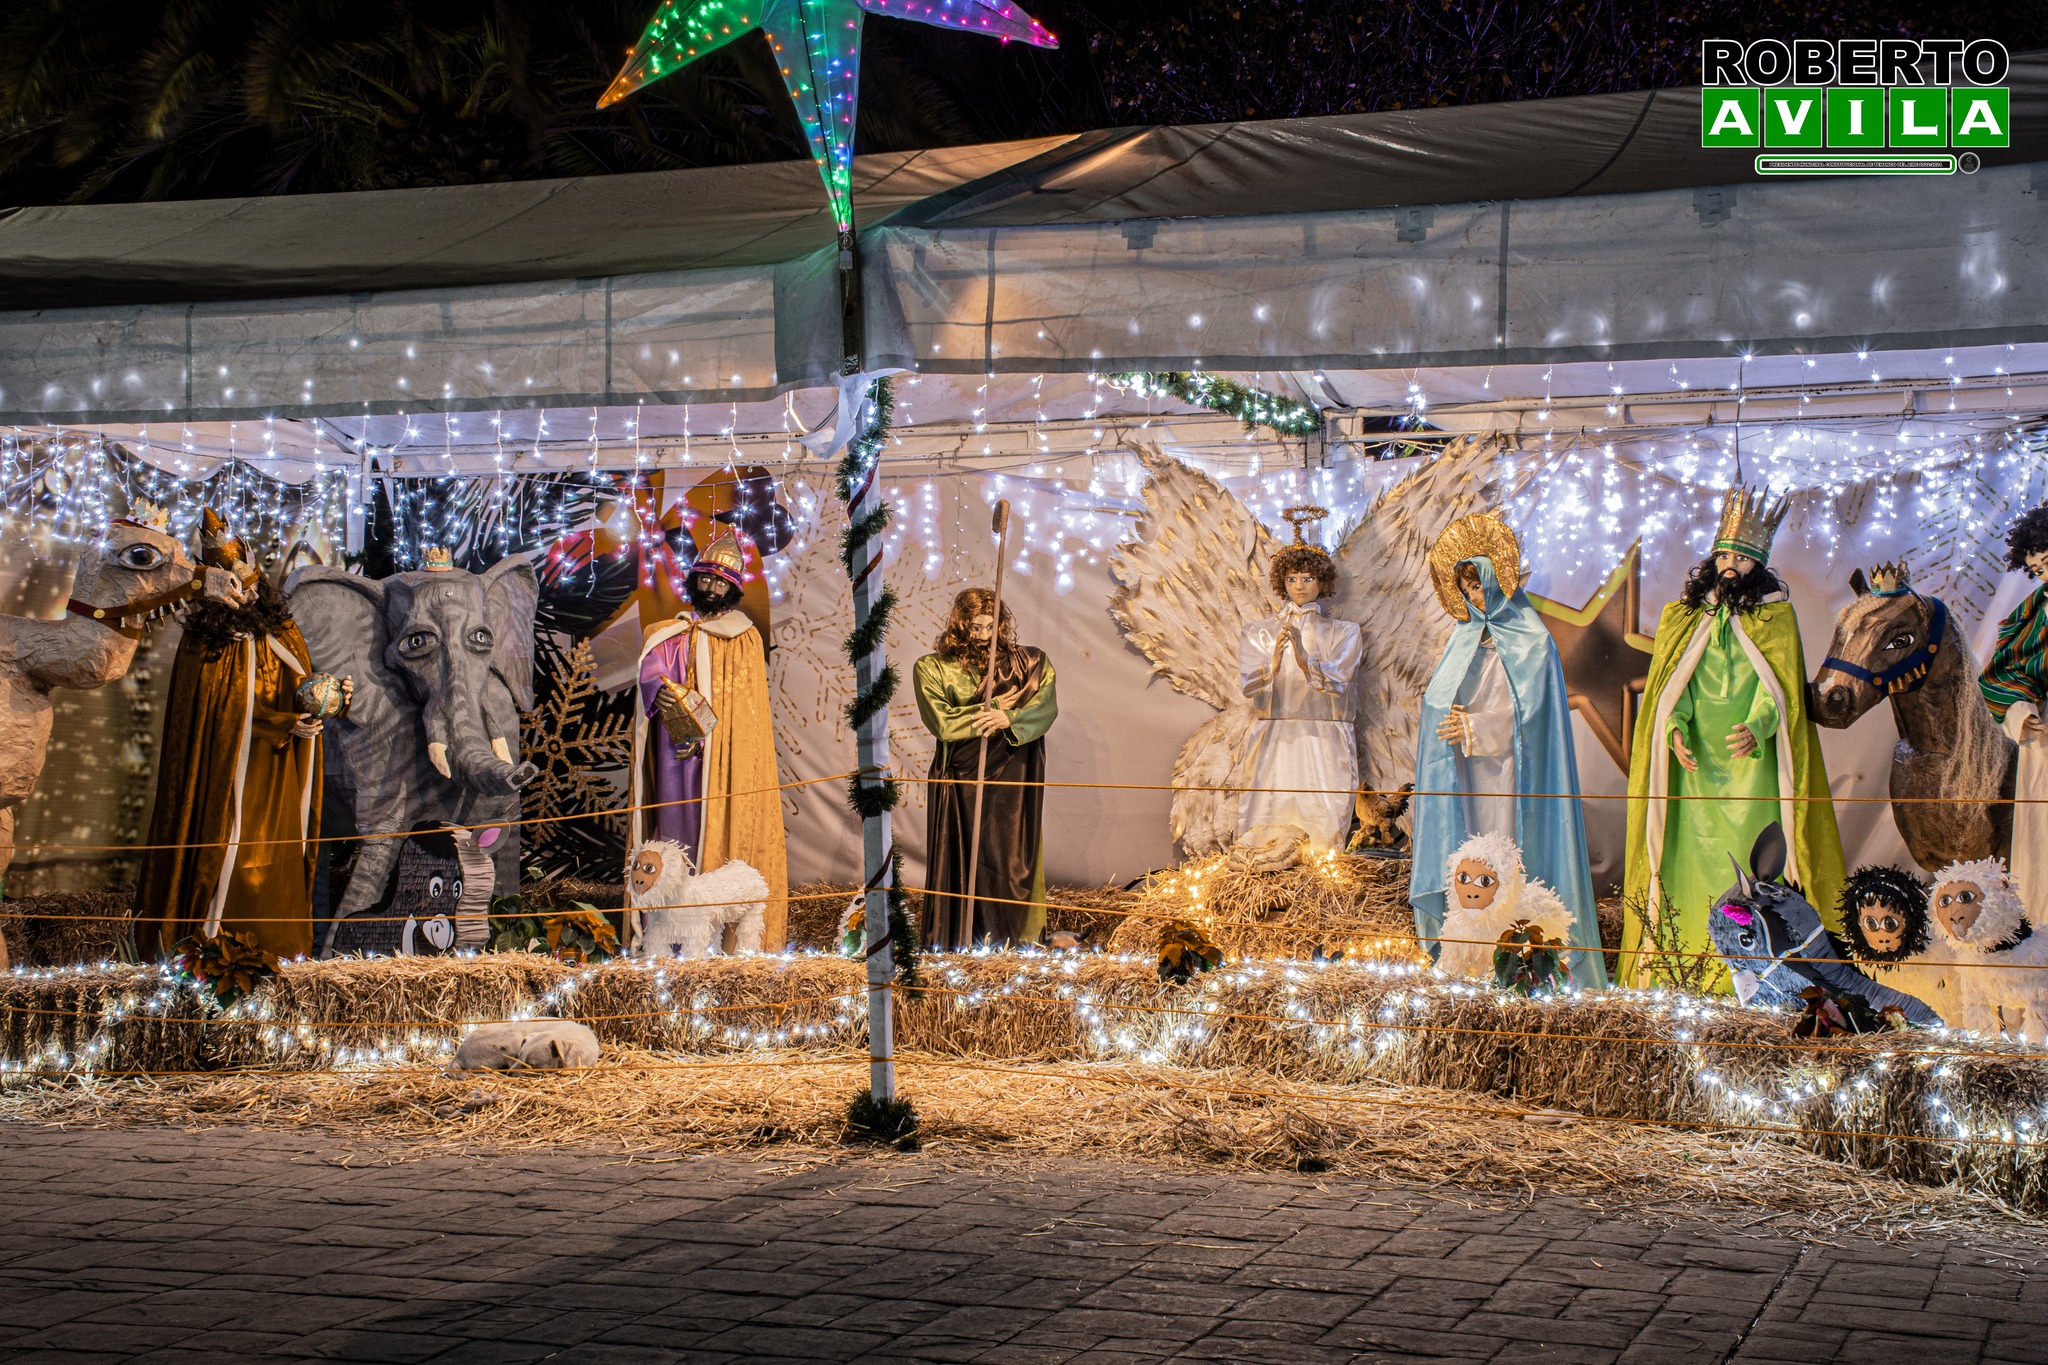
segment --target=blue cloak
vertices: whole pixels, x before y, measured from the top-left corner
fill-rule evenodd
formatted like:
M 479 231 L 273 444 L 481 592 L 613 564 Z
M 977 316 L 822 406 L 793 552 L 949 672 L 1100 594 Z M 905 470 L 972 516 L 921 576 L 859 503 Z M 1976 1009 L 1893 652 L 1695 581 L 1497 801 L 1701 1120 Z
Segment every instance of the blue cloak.
M 1521 850 L 1526 874 L 1551 886 L 1575 919 L 1574 941 L 1591 950 L 1573 954 L 1572 979 L 1583 988 L 1606 984 L 1590 870 L 1566 684 L 1554 640 L 1522 590 L 1505 597 L 1489 557 L 1476 556 L 1464 561 L 1477 567 L 1487 607 L 1456 626 L 1423 698 L 1412 811 L 1413 843 L 1410 895 L 1419 935 L 1429 941 L 1440 933 L 1445 907 L 1446 860 L 1468 838 L 1465 803 L 1458 795 L 1428 795 L 1459 792 L 1460 770 L 1456 750 L 1436 733 L 1468 678 L 1483 666 L 1481 636 L 1490 631 L 1512 695 L 1514 712 L 1515 841 Z

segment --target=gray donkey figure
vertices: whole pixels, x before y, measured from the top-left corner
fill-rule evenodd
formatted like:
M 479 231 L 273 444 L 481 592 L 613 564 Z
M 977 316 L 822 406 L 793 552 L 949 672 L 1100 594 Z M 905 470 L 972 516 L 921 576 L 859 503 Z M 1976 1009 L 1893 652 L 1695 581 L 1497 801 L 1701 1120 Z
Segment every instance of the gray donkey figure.
M 323 946 L 330 953 L 340 921 L 374 907 L 383 896 L 407 833 L 424 825 L 508 825 L 520 816 L 520 792 L 538 773 L 519 757 L 522 711 L 532 708 L 534 634 L 538 587 L 534 569 L 521 557 L 506 557 L 479 574 L 452 567 L 445 553 L 429 550 L 426 568 L 372 581 L 333 567 L 302 567 L 287 580 L 288 593 L 317 670 L 357 679 L 355 698 L 346 715 L 328 723 L 326 753 L 330 792 L 349 803 L 358 835 L 385 835 L 365 840 Z M 520 888 L 517 827 L 492 843 L 497 894 L 513 894 Z
M 1923 1001 L 1871 979 L 1846 961 L 1848 954 L 1801 892 L 1782 881 L 1788 857 L 1783 828 L 1775 822 L 1766 827 L 1752 846 L 1749 871 L 1735 866 L 1737 880 L 1708 917 L 1708 937 L 1730 972 L 1740 1002 L 1772 1008 L 1802 1008 L 1801 990 L 1818 986 L 1835 995 L 1861 995 L 1874 1012 L 1897 1006 L 1909 1022 L 1925 1027 L 1943 1023 Z

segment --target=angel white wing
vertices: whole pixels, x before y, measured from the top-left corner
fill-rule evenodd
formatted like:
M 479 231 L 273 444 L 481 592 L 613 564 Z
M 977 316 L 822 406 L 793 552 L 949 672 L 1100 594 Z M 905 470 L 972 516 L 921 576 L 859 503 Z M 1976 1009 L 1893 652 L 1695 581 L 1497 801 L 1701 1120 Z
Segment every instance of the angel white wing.
M 1198 728 L 1181 749 L 1174 766 L 1171 832 L 1187 856 L 1198 856 L 1230 846 L 1236 836 L 1238 797 L 1233 792 L 1195 789 L 1230 787 L 1241 769 L 1254 711 L 1241 692 L 1237 671 L 1237 647 L 1245 626 L 1272 613 L 1267 572 L 1278 543 L 1241 501 L 1210 476 L 1153 450 L 1140 456 L 1149 476 L 1136 534 L 1113 553 L 1109 566 L 1118 585 L 1110 610 L 1129 641 L 1150 659 L 1152 671 L 1178 690 L 1207 702 L 1223 713 Z
M 1442 530 L 1456 518 L 1491 507 L 1508 492 L 1497 485 L 1499 440 L 1490 435 L 1464 437 L 1450 444 L 1444 453 L 1383 493 L 1338 549 L 1339 593 L 1330 608 L 1332 614 L 1360 624 L 1364 647 L 1359 673 L 1358 734 L 1361 782 L 1370 789 L 1390 791 L 1413 779 L 1421 697 L 1439 660 L 1453 623 L 1437 600 L 1429 576 L 1426 553 Z

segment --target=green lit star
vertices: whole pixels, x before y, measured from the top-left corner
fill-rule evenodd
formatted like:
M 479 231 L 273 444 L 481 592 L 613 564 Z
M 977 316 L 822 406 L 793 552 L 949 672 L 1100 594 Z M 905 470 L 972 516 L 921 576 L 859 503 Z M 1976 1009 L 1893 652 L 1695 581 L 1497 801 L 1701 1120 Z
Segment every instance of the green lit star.
M 1051 33 L 1008 0 L 665 0 L 598 105 L 611 104 L 759 27 L 766 32 L 818 166 L 840 231 L 851 228 L 851 179 L 862 22 L 867 11 L 1044 47 L 1057 46 Z

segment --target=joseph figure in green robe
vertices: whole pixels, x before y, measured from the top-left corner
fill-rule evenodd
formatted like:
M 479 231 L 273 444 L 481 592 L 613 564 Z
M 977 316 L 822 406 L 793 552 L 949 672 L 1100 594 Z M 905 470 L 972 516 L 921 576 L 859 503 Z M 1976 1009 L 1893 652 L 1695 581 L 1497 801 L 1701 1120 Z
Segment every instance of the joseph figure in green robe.
M 959 593 L 934 653 L 917 660 L 913 676 L 921 717 L 937 741 L 928 792 L 926 896 L 920 934 L 925 945 L 950 950 L 1037 943 L 1045 926 L 1042 820 L 1046 759 L 1044 737 L 1058 715 L 1054 668 L 1042 650 L 1017 643 L 1010 609 L 1003 605 L 999 631 L 993 593 L 972 587 Z M 979 857 L 974 856 L 976 792 L 980 792 Z M 984 685 L 994 635 L 996 656 L 993 682 Z
M 1731 855 L 1746 869 L 1755 837 L 1775 820 L 1791 834 L 1787 879 L 1802 886 L 1809 902 L 1831 917 L 1846 875 L 1818 733 L 1806 710 L 1807 677 L 1797 618 L 1781 582 L 1768 567 L 1769 548 L 1786 505 L 1765 512 L 1763 495 L 1735 489 L 1728 494 L 1711 556 L 1693 569 L 1683 593 L 1661 616 L 1632 750 L 1625 892 L 1655 917 L 1675 916 L 1681 951 L 1711 953 L 1705 920 L 1719 898 L 1736 880 Z M 1623 928 L 1622 983 L 1651 985 L 1641 925 L 1631 916 Z

